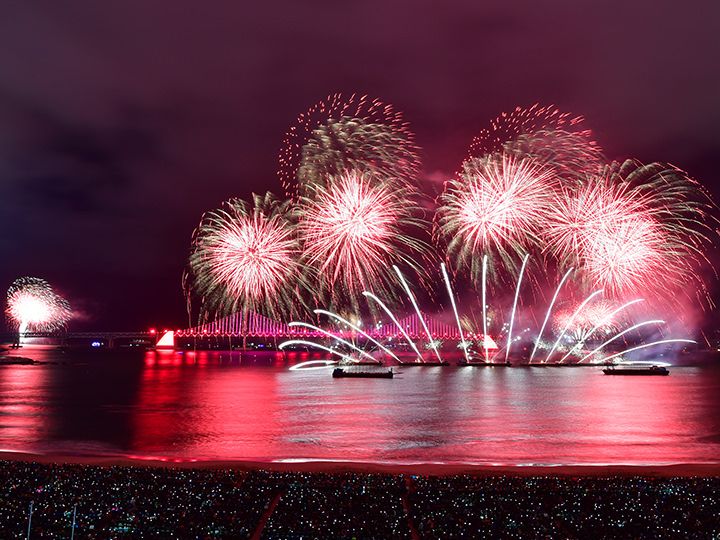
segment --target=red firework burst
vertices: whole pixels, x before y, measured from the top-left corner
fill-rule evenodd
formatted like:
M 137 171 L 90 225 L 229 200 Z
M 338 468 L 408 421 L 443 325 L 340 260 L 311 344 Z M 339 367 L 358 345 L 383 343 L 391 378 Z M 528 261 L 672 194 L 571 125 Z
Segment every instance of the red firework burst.
M 457 257 L 460 263 L 469 263 L 474 272 L 479 268 L 481 258 L 488 253 L 498 254 L 506 263 L 514 264 L 538 239 L 537 234 L 544 220 L 553 191 L 554 177 L 550 171 L 539 166 L 531 159 L 519 160 L 504 153 L 481 159 L 466 160 L 458 178 L 447 183 L 440 199 L 441 206 L 438 211 L 438 234 L 447 241 L 449 255 Z
M 645 209 L 639 200 L 628 197 L 623 185 L 609 183 L 591 177 L 582 188 L 564 187 L 559 190 L 547 214 L 543 229 L 548 249 L 561 260 L 575 260 L 589 248 L 590 241 L 597 238 L 598 233 L 626 220 L 635 217 L 645 215 Z
M 586 271 L 593 282 L 602 287 L 611 294 L 619 295 L 630 292 L 643 292 L 656 287 L 662 283 L 675 285 L 676 272 L 673 268 L 664 269 L 666 265 L 673 262 L 673 253 L 666 250 L 666 239 L 660 226 L 651 218 L 636 214 L 629 214 L 619 220 L 603 224 L 587 232 L 586 244 L 582 252 Z
M 287 215 L 288 203 L 280 203 L 269 193 L 262 197 L 256 195 L 252 206 L 241 200 L 231 199 L 220 209 L 206 213 L 203 217 L 193 239 L 193 248 L 190 258 L 190 271 L 193 279 L 192 286 L 205 303 L 205 308 L 223 313 L 235 311 L 239 306 L 250 309 L 283 317 L 292 311 L 297 284 L 302 284 L 304 274 L 299 262 L 299 244 Z
M 407 193 L 356 172 L 350 172 L 330 181 L 327 186 L 315 186 L 312 196 L 301 199 L 299 228 L 304 248 L 304 262 L 316 269 L 322 280 L 331 292 L 332 299 L 337 299 L 343 290 L 351 297 L 356 297 L 364 290 L 388 292 L 388 285 L 394 281 L 390 269 L 392 263 L 402 261 L 421 271 L 414 261 L 413 256 L 424 256 L 425 247 L 422 242 L 407 234 L 407 228 L 420 225 L 414 217 L 412 198 L 406 197 Z
M 687 282 L 702 283 L 694 269 L 703 256 L 700 247 L 708 243 L 703 222 L 710 209 L 709 201 L 695 191 L 693 183 L 680 170 L 661 164 L 642 165 L 632 161 L 611 164 L 598 175 L 587 178 L 582 185 L 568 186 L 559 191 L 547 217 L 543 233 L 547 241 L 546 249 L 567 265 L 578 266 L 592 283 L 605 289 L 606 293 L 616 296 L 631 292 L 647 296 L 667 296 L 669 290 Z

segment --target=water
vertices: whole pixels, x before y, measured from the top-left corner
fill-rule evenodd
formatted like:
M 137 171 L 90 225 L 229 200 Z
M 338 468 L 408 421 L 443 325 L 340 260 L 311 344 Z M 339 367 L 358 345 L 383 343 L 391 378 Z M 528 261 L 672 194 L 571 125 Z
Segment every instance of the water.
M 252 355 L 213 352 L 63 355 L 53 350 L 25 349 L 19 354 L 63 364 L 0 367 L 0 450 L 42 453 L 210 460 L 272 460 L 311 459 L 409 463 L 416 462 L 531 464 L 620 463 L 630 464 L 709 463 L 718 461 L 720 444 L 720 367 L 672 367 L 670 377 L 606 377 L 596 368 L 459 368 L 455 367 L 401 368 L 395 379 L 331 379 L 330 370 L 288 371 L 288 365 L 313 357 L 296 354 L 290 358 L 272 353 Z

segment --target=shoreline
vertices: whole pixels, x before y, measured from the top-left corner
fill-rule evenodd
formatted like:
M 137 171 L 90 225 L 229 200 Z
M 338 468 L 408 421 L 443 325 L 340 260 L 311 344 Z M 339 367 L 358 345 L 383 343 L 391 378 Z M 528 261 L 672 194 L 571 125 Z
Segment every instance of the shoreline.
M 505 476 L 521 477 L 538 476 L 573 477 L 603 477 L 614 476 L 637 477 L 720 477 L 720 463 L 620 464 L 509 464 L 417 462 L 399 463 L 325 460 L 321 459 L 290 459 L 269 461 L 251 460 L 201 460 L 164 457 L 40 454 L 25 452 L 0 451 L 0 461 L 11 461 L 30 462 L 46 465 L 82 465 L 107 467 L 116 466 L 134 468 L 217 469 L 229 469 L 248 472 L 259 471 L 298 473 L 319 473 L 334 474 L 347 473 L 430 476 L 451 476 L 466 475 L 480 477 Z

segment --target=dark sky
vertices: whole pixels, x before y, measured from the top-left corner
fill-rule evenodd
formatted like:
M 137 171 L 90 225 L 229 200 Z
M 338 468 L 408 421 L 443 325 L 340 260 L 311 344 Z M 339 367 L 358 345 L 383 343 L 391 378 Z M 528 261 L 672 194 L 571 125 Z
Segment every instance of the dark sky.
M 584 116 L 609 157 L 672 161 L 711 186 L 719 185 L 720 57 L 720 2 L 611 1 L 376 1 L 198 2 L 133 0 L 117 1 L 3 2 L 0 20 L 0 289 L 22 274 L 47 278 L 86 314 L 73 328 L 142 328 L 150 324 L 181 325 L 185 319 L 180 280 L 191 233 L 202 212 L 231 196 L 245 197 L 254 191 L 281 191 L 276 175 L 276 158 L 284 132 L 299 112 L 335 91 L 371 94 L 404 111 L 422 146 L 426 175 L 455 170 L 472 137 L 501 111 L 540 101 Z

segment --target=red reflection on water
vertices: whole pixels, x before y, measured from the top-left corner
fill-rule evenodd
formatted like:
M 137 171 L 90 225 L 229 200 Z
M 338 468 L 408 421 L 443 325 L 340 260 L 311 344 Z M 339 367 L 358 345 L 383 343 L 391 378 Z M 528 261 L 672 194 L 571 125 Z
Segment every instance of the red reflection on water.
M 576 407 L 578 414 L 572 421 L 577 423 L 579 435 L 564 443 L 561 454 L 605 462 L 614 462 L 623 460 L 656 463 L 671 461 L 679 457 L 676 452 L 669 451 L 672 445 L 683 438 L 683 434 L 693 435 L 701 432 L 702 426 L 690 426 L 684 401 L 691 397 L 678 387 L 677 376 L 674 381 L 667 377 L 616 377 L 598 376 L 593 384 L 581 385 L 578 390 L 577 403 L 593 403 L 591 407 Z
M 0 448 L 9 449 L 30 450 L 36 442 L 43 439 L 48 433 L 47 399 L 48 395 L 46 370 L 33 366 L 10 365 L 0 368 L 0 410 L 2 414 L 0 434 Z
M 204 351 L 193 354 L 173 353 L 169 362 L 150 360 L 157 352 L 147 352 L 138 395 L 138 411 L 134 420 L 134 450 L 151 456 L 168 454 L 198 458 L 231 459 L 241 455 L 251 458 L 264 459 L 273 452 L 274 438 L 270 435 L 278 432 L 274 422 L 277 415 L 275 378 L 267 376 L 267 370 L 251 368 L 235 369 L 242 360 L 241 354 L 217 355 Z
M 242 354 L 235 352 L 157 352 L 147 353 L 143 358 L 104 356 L 42 358 L 62 363 L 31 366 L 5 366 L 0 373 L 0 448 L 64 453 L 91 452 L 177 459 L 301 459 L 500 463 L 655 463 L 716 461 L 720 450 L 720 368 L 672 368 L 670 377 L 606 377 L 596 368 L 501 368 L 399 367 L 396 379 L 332 379 L 331 370 L 289 371 L 288 366 L 324 356 L 305 352 Z

